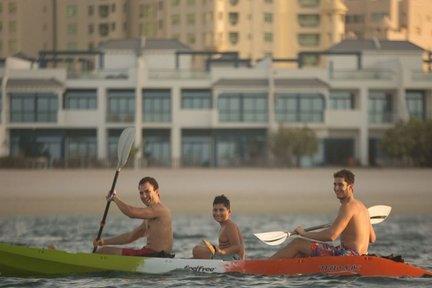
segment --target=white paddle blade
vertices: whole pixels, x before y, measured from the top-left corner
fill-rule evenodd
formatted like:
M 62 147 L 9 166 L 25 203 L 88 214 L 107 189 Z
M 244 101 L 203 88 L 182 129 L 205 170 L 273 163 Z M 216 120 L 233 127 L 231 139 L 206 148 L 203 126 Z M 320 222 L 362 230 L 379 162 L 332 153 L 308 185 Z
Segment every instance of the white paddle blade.
M 128 159 L 130 151 L 132 147 L 135 137 L 135 129 L 131 127 L 127 127 L 129 128 L 124 129 L 120 136 L 117 148 L 118 157 L 118 161 L 117 170 L 119 171 L 126 163 Z
M 289 238 L 289 233 L 281 231 L 272 231 L 274 232 L 255 233 L 254 235 L 260 240 L 266 244 L 271 246 L 275 246 L 279 245 L 285 241 L 288 236 Z
M 378 224 L 382 222 L 387 219 L 392 209 L 392 207 L 391 206 L 383 205 L 378 205 L 368 208 L 371 224 Z

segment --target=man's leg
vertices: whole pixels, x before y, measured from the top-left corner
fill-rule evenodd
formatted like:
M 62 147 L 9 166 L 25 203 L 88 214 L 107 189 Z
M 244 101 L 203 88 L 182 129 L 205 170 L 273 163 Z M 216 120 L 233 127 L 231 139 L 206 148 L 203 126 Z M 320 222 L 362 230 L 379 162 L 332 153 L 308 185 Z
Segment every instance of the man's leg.
M 96 252 L 96 253 L 101 254 L 107 254 L 118 255 L 122 255 L 122 248 L 109 246 L 102 246 L 104 247 L 99 247 Z
M 193 248 L 192 255 L 193 253 L 193 258 L 198 259 L 210 259 L 210 252 L 208 248 L 202 245 L 197 245 Z
M 310 256 L 312 252 L 311 250 L 311 246 L 310 241 L 302 238 L 297 238 L 293 240 L 289 243 L 289 244 L 280 250 L 270 257 L 270 259 L 292 258 L 302 257 L 306 256 Z

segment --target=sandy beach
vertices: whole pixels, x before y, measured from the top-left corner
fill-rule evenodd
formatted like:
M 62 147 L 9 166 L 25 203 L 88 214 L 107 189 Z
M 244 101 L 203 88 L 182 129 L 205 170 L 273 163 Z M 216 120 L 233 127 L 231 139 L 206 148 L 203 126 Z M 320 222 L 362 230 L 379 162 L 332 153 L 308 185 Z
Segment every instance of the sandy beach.
M 154 176 L 159 182 L 162 201 L 171 208 L 173 213 L 190 214 L 210 213 L 212 201 L 215 195 L 226 194 L 231 200 L 233 212 L 241 214 L 300 213 L 334 213 L 338 206 L 333 190 L 333 173 L 338 168 L 311 169 L 150 169 L 121 169 L 116 188 L 121 198 L 135 206 L 142 205 L 137 194 L 137 183 L 143 176 Z M 100 170 L 0 170 L 0 215 L 27 215 L 102 214 L 105 208 L 105 196 L 112 184 L 115 169 L 102 169 Z M 356 174 L 355 195 L 368 206 L 383 204 L 393 206 L 393 213 L 432 213 L 432 169 L 370 169 L 359 168 L 351 170 Z M 110 214 L 120 213 L 113 204 L 110 209 Z

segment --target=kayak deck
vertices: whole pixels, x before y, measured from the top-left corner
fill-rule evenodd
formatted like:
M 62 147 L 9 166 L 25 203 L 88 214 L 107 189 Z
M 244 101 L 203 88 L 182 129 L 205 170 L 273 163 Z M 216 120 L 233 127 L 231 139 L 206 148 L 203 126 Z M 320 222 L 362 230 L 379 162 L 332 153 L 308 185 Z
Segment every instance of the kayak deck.
M 271 260 L 267 259 L 257 259 L 230 261 L 212 260 L 164 258 L 151 258 L 131 256 L 122 256 L 85 253 L 72 253 L 59 250 L 52 250 L 44 248 L 36 248 L 0 243 L 0 276 L 50 276 L 102 272 L 123 272 L 160 274 L 178 270 L 207 273 L 235 273 L 265 275 L 308 275 L 312 274 L 377 276 L 388 277 L 413 277 L 432 276 L 432 272 L 408 264 L 374 256 L 337 256 Z

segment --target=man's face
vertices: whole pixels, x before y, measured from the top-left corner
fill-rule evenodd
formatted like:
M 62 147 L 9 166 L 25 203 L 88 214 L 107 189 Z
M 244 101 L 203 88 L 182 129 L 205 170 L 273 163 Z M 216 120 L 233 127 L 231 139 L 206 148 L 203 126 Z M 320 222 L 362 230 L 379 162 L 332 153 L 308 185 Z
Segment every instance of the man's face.
M 216 221 L 220 223 L 225 221 L 229 219 L 230 215 L 230 210 L 226 208 L 223 204 L 217 204 L 213 205 L 213 217 L 215 220 Z
M 351 192 L 352 185 L 348 184 L 345 180 L 345 179 L 340 177 L 336 177 L 335 179 L 334 177 L 334 191 L 336 195 L 336 197 L 340 200 L 342 200 L 349 196 Z
M 155 190 L 153 186 L 148 182 L 145 182 L 145 183 L 139 186 L 139 192 L 141 200 L 146 206 L 151 206 L 151 205 L 156 203 L 156 198 L 158 195 L 158 189 Z

